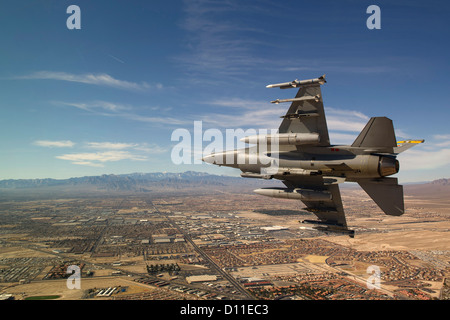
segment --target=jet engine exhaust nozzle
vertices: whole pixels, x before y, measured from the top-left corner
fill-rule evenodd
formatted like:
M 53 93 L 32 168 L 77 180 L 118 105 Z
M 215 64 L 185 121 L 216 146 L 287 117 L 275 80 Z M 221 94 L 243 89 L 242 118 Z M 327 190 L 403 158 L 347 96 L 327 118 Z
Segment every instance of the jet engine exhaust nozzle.
M 395 159 L 390 157 L 386 157 L 382 156 L 379 161 L 378 170 L 379 173 L 382 177 L 391 175 L 395 174 L 399 172 L 399 161 Z

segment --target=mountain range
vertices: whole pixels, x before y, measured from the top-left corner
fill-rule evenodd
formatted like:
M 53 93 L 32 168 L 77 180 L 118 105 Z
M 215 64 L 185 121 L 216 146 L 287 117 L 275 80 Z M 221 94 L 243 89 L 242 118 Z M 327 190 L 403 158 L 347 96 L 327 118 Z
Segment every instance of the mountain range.
M 425 183 L 415 184 L 404 186 L 405 194 L 418 197 L 435 198 L 435 199 L 442 198 L 449 199 L 450 195 L 450 179 L 442 178 Z
M 161 172 L 149 173 L 136 173 L 115 175 L 113 174 L 97 176 L 89 176 L 65 179 L 53 179 L 49 178 L 43 179 L 18 179 L 0 180 L 0 188 L 12 189 L 40 188 L 43 187 L 66 186 L 94 186 L 100 189 L 121 191 L 145 191 L 146 187 L 150 188 L 154 186 L 179 185 L 194 183 L 203 184 L 211 184 L 220 185 L 236 178 L 232 177 L 213 175 L 201 172 L 188 171 L 181 173 L 165 173 Z
M 269 186 L 274 185 L 261 180 L 219 175 L 214 175 L 202 172 L 187 171 L 180 173 L 160 172 L 150 173 L 112 174 L 97 176 L 89 176 L 65 179 L 16 179 L 0 180 L 0 199 L 4 200 L 10 198 L 16 199 L 49 197 L 54 198 L 66 196 L 110 196 L 127 194 L 146 193 L 150 195 L 172 194 L 184 194 L 213 193 L 226 191 L 230 192 L 253 191 L 252 187 Z
M 63 179 L 16 179 L 0 180 L 0 199 L 4 200 L 14 196 L 31 198 L 49 195 L 53 198 L 71 195 L 88 196 L 126 194 L 135 193 L 145 193 L 158 195 L 171 193 L 186 194 L 225 192 L 252 192 L 252 188 L 285 186 L 280 182 L 255 179 L 245 179 L 238 177 L 210 174 L 202 172 L 187 171 L 180 173 L 161 172 L 149 173 L 136 173 L 116 175 L 112 174 L 97 176 L 91 176 Z M 450 179 L 440 179 L 429 182 L 404 185 L 405 195 L 422 195 L 440 197 L 450 195 Z

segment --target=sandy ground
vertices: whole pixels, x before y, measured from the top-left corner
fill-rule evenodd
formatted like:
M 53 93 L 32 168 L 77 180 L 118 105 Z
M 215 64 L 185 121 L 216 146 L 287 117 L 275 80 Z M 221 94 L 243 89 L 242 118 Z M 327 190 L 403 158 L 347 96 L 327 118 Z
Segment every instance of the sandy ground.
M 54 257 L 54 255 L 48 254 L 38 251 L 30 249 L 19 247 L 0 247 L 0 258 L 15 258 L 46 257 Z
M 119 287 L 117 286 L 129 287 L 126 294 L 150 291 L 155 289 L 148 286 L 142 285 L 123 277 L 114 277 L 104 278 L 81 279 L 81 289 L 69 289 L 67 286 L 67 280 L 60 280 L 34 281 L 30 283 L 8 288 L 7 293 L 13 294 L 17 299 L 35 296 L 57 295 L 61 296 L 57 300 L 77 300 L 82 298 L 84 291 L 88 289 L 98 288 Z
M 361 234 L 352 239 L 346 236 L 326 237 L 326 240 L 361 251 L 394 250 L 450 250 L 450 233 L 442 231 L 396 231 L 392 232 L 380 234 Z

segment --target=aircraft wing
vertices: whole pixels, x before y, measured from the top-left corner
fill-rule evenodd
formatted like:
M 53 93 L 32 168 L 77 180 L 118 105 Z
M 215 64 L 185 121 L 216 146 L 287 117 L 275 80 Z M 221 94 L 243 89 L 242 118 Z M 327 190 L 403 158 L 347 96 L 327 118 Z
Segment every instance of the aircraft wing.
M 347 228 L 347 224 L 343 207 L 338 184 L 327 184 L 322 176 L 309 176 L 295 179 L 291 178 L 288 180 L 283 180 L 283 183 L 289 188 L 298 188 L 319 191 L 327 191 L 331 193 L 331 200 L 327 201 L 309 201 L 301 200 L 306 206 L 306 210 L 316 215 L 319 219 L 319 221 L 306 220 L 303 222 L 317 224 L 324 231 L 346 232 L 351 233 L 352 231 Z
M 272 101 L 273 103 L 288 102 L 292 101 L 292 102 L 285 116 L 282 116 L 283 120 L 279 128 L 279 133 L 319 133 L 319 141 L 318 146 L 329 146 L 330 144 L 321 91 L 321 84 L 325 83 L 325 77 L 323 76 L 317 79 L 302 81 L 297 81 L 299 85 L 295 85 L 295 80 L 291 86 L 284 84 L 267 86 L 269 87 L 273 87 L 277 86 L 282 88 L 295 87 L 300 86 L 296 96 L 294 99 L 279 100 Z

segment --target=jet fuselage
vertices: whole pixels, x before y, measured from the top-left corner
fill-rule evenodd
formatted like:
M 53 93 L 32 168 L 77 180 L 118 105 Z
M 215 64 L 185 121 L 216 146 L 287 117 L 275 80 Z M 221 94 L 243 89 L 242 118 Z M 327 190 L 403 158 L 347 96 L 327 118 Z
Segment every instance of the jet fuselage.
M 364 179 L 379 178 L 395 174 L 399 171 L 399 166 L 398 162 L 395 158 L 384 155 L 364 154 L 364 149 L 347 146 L 309 147 L 302 146 L 302 152 L 295 150 L 278 152 L 269 150 L 269 151 L 258 153 L 257 146 L 248 148 L 215 153 L 203 158 L 204 162 L 231 167 L 240 169 L 247 177 L 261 178 L 260 174 L 272 178 L 284 180 L 287 175 L 291 176 L 297 176 L 320 175 L 324 176 L 344 178 L 348 181 L 364 178 Z

